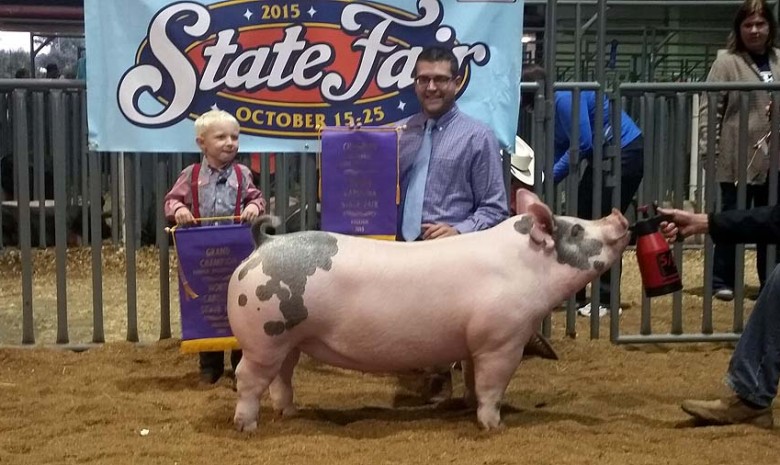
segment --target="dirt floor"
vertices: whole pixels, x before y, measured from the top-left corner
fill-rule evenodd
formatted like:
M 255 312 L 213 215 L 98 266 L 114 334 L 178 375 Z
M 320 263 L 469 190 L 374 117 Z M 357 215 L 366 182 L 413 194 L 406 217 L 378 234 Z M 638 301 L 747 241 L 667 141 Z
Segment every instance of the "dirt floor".
M 275 418 L 264 399 L 259 430 L 251 435 L 234 432 L 231 423 L 235 394 L 228 378 L 209 388 L 198 387 L 196 356 L 179 354 L 177 339 L 159 342 L 159 270 L 154 250 L 138 253 L 138 324 L 143 344 L 126 343 L 126 292 L 123 252 L 108 247 L 104 253 L 105 345 L 82 353 L 40 347 L 15 349 L 21 339 L 19 259 L 6 252 L 0 264 L 0 412 L 0 464 L 51 464 L 340 463 L 569 464 L 773 464 L 780 455 L 779 433 L 746 426 L 696 428 L 679 408 L 681 399 L 716 396 L 721 392 L 721 380 L 732 350 L 728 344 L 645 345 L 625 346 L 608 343 L 608 319 L 603 319 L 602 340 L 590 341 L 588 319 L 577 318 L 577 339 L 565 337 L 563 312 L 553 313 L 552 340 L 562 359 L 557 362 L 529 359 L 520 366 L 507 391 L 502 412 L 506 428 L 489 434 L 479 430 L 473 413 L 453 403 L 438 407 L 416 405 L 394 378 L 343 371 L 303 358 L 295 377 L 299 417 L 282 420 Z M 87 251 L 69 251 L 67 297 L 71 344 L 91 341 L 91 277 Z M 56 341 L 57 328 L 53 254 L 36 253 L 34 296 L 36 342 L 48 346 Z M 698 331 L 701 324 L 701 253 L 685 252 L 682 320 L 686 331 Z M 624 257 L 622 334 L 638 334 L 641 302 L 635 259 L 630 251 Z M 672 316 L 670 296 L 653 300 L 652 324 L 656 333 L 669 333 Z M 729 331 L 733 324 L 733 304 L 717 302 L 714 307 L 715 331 Z M 750 294 L 755 291 L 755 262 L 750 254 L 745 265 Z M 178 336 L 178 302 L 172 295 L 174 335 Z M 744 300 L 747 314 L 754 302 Z

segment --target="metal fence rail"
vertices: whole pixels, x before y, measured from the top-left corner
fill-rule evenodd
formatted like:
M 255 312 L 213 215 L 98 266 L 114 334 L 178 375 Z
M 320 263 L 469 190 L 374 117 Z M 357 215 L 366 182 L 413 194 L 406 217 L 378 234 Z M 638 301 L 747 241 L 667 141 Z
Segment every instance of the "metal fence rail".
M 20 265 L 22 340 L 1 340 L 0 344 L 55 344 L 72 349 L 105 342 L 103 244 L 122 246 L 125 253 L 126 341 L 141 341 L 138 326 L 138 293 L 136 255 L 140 246 L 154 246 L 159 252 L 159 339 L 172 337 L 169 251 L 161 200 L 183 167 L 199 159 L 198 153 L 154 154 L 93 152 L 87 149 L 85 84 L 80 81 L 0 80 L 0 175 L 3 179 L 2 253 L 18 249 Z M 779 91 L 780 84 L 680 84 L 630 83 L 605 92 L 612 104 L 610 117 L 615 121 L 624 107 L 642 127 L 645 144 L 645 177 L 637 197 L 637 205 L 662 200 L 677 208 L 689 206 L 696 211 L 717 210 L 714 156 L 714 131 L 710 131 L 709 156 L 701 161 L 692 137 L 700 96 L 704 91 L 712 103 L 720 91 L 741 90 L 743 109 L 747 107 L 747 92 L 758 90 Z M 317 167 L 314 153 L 276 155 L 272 174 L 272 154 L 258 154 L 260 168 L 257 182 L 274 214 L 284 219 L 280 232 L 317 228 Z M 638 334 L 621 334 L 618 317 L 610 319 L 609 338 L 617 343 L 735 340 L 742 329 L 744 317 L 744 246 L 737 247 L 737 283 L 732 332 L 714 333 L 712 321 L 712 241 L 705 240 L 704 306 L 701 327 L 694 331 L 682 326 L 682 298 L 679 292 L 674 296 L 672 325 L 665 334 L 651 327 L 652 304 L 647 298 L 642 301 L 642 322 Z M 574 95 L 603 88 L 598 82 L 581 83 L 556 83 L 549 88 L 523 85 L 537 92 L 534 109 L 521 119 L 521 132 L 536 150 L 536 180 L 552 170 L 553 103 L 547 92 L 571 91 Z M 70 341 L 66 250 L 73 245 L 88 246 L 91 253 L 92 340 Z M 53 249 L 56 271 L 56 340 L 35 340 L 35 317 L 33 253 L 35 249 Z M 573 215 L 577 210 L 577 178 L 573 175 L 556 187 L 550 175 L 533 187 L 557 213 Z M 606 141 L 594 151 L 593 162 L 599 174 L 594 183 L 594 206 L 601 203 L 601 183 L 619 187 L 618 141 Z M 770 204 L 777 203 L 777 119 L 771 141 Z M 748 142 L 739 154 L 738 206 L 744 207 Z M 569 301 L 565 319 L 566 334 L 576 335 L 577 320 L 573 300 Z M 596 316 L 589 321 L 591 338 L 600 337 L 600 320 Z M 674 246 L 676 262 L 682 267 L 682 243 Z M 747 117 L 741 119 L 740 138 L 747 138 Z M 612 270 L 613 289 L 620 290 L 619 273 Z M 618 291 L 610 304 L 614 313 L 620 304 Z M 250 154 L 241 154 L 238 160 L 251 165 Z M 504 161 L 506 181 L 509 186 L 508 161 Z M 715 121 L 711 111 L 708 125 L 714 129 Z M 576 128 L 571 140 L 579 139 Z M 543 327 L 549 332 L 550 320 Z
M 709 98 L 711 109 L 722 91 L 740 91 L 741 118 L 739 128 L 741 150 L 738 156 L 739 175 L 737 208 L 746 208 L 748 149 L 755 141 L 748 141 L 748 94 L 754 91 L 769 91 L 776 108 L 779 104 L 775 95 L 780 88 L 780 83 L 625 83 L 606 93 L 611 103 L 611 120 L 617 122 L 623 109 L 640 125 L 644 138 L 644 178 L 636 197 L 635 206 L 657 202 L 671 207 L 702 212 L 716 211 L 720 209 L 717 193 L 715 154 L 715 111 L 709 111 L 707 156 L 704 160 L 698 152 L 697 127 L 700 98 Z M 655 334 L 651 325 L 652 307 L 651 300 L 643 297 L 639 333 L 635 335 L 622 334 L 617 310 L 620 305 L 619 292 L 613 292 L 612 302 L 607 302 L 614 316 L 610 320 L 609 337 L 615 343 L 736 341 L 744 326 L 745 273 L 745 245 L 737 245 L 735 255 L 736 267 L 732 333 L 715 333 L 713 327 L 713 242 L 705 235 L 702 245 L 704 256 L 703 308 L 701 326 L 698 332 L 683 328 L 683 312 L 682 291 L 673 295 L 671 326 L 666 334 Z M 522 84 L 523 89 L 537 92 L 533 110 L 521 119 L 520 132 L 531 144 L 537 156 L 535 179 L 541 179 L 541 172 L 552 173 L 553 129 L 554 113 L 551 92 L 572 92 L 572 115 L 579 115 L 579 97 L 582 92 L 597 91 L 601 86 L 598 82 L 578 83 L 555 83 L 550 90 L 534 84 Z M 620 191 L 619 141 L 604 142 L 603 150 L 595 143 L 592 159 L 595 173 L 593 194 L 594 208 L 601 203 L 601 185 L 614 186 L 612 204 L 619 205 Z M 546 177 L 544 185 L 538 183 L 533 187 L 557 213 L 576 216 L 578 177 L 570 175 L 556 187 Z M 770 140 L 769 205 L 777 204 L 778 150 L 778 128 L 780 120 L 772 121 L 772 136 Z M 577 334 L 577 322 L 574 298 L 567 302 L 566 333 L 573 337 Z M 575 161 L 579 150 L 579 122 L 576 116 L 571 116 L 570 153 Z M 600 337 L 601 321 L 593 314 L 589 322 L 591 339 Z M 683 277 L 683 243 L 673 246 L 673 254 Z M 768 248 L 767 275 L 774 266 L 776 251 L 773 245 Z M 618 268 L 614 267 L 611 272 L 613 289 L 620 289 Z M 591 294 L 591 304 L 598 306 L 598 292 Z M 579 167 L 573 160 L 570 172 L 575 173 Z M 636 219 L 636 212 L 629 210 L 627 217 Z M 549 320 L 543 328 L 549 329 Z
M 138 295 L 136 254 L 140 246 L 155 245 L 160 251 L 160 338 L 171 338 L 169 238 L 163 230 L 167 224 L 162 211 L 162 198 L 184 167 L 200 159 L 199 154 L 168 154 L 113 153 L 89 151 L 87 147 L 86 103 L 84 81 L 18 80 L 0 80 L 0 155 L 3 161 L 0 171 L 3 181 L 0 253 L 18 250 L 21 264 L 21 341 L 0 340 L 0 344 L 54 344 L 75 349 L 105 342 L 102 253 L 104 243 L 122 246 L 125 252 L 126 318 L 126 341 L 138 342 Z M 271 154 L 255 154 L 261 169 L 257 182 L 274 214 L 286 219 L 278 230 L 304 230 L 316 227 L 316 162 L 314 154 L 288 154 L 275 158 L 275 173 L 271 172 Z M 69 331 L 67 249 L 74 246 L 89 246 L 91 254 L 92 320 L 92 340 L 72 343 Z M 56 340 L 39 342 L 35 337 L 35 319 L 33 251 L 53 249 L 56 267 Z M 240 154 L 239 161 L 250 164 L 250 154 Z M 0 313 L 4 306 L 0 300 Z

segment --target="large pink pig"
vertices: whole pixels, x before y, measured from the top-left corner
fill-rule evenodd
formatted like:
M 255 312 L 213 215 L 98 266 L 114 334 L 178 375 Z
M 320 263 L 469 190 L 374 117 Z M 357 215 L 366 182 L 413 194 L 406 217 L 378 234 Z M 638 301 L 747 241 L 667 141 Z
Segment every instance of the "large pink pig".
M 568 217 L 554 217 L 548 207 L 529 191 L 518 192 L 518 215 L 488 230 L 437 240 L 409 243 L 374 240 L 316 231 L 270 236 L 265 232 L 271 221 L 267 216 L 252 225 L 257 249 L 233 272 L 228 291 L 228 313 L 231 326 L 243 349 L 243 358 L 237 368 L 238 401 L 233 422 L 240 431 L 256 429 L 260 397 L 269 386 L 273 408 L 284 416 L 294 414 L 292 374 L 301 351 L 330 365 L 368 372 L 404 372 L 463 360 L 467 404 L 477 407 L 478 422 L 487 430 L 500 427 L 499 407 L 505 390 L 522 357 L 523 349 L 546 315 L 557 305 L 611 266 L 620 256 L 629 239 L 627 220 L 615 209 L 610 216 L 594 222 Z

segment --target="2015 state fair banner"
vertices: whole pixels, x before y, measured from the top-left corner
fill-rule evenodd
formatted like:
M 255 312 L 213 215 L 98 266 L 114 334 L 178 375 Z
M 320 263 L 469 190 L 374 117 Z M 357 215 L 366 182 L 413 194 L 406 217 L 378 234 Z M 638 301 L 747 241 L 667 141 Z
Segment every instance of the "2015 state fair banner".
M 348 125 L 352 121 L 368 125 L 390 125 L 419 110 L 412 79 L 415 60 L 424 46 L 437 45 L 451 48 L 459 60 L 463 83 L 458 90 L 460 109 L 492 126 L 503 147 L 513 146 L 518 114 L 523 0 L 247 0 L 213 1 L 128 0 L 124 1 L 85 0 L 89 124 L 91 148 L 101 151 L 178 152 L 194 150 L 193 119 L 214 107 L 234 114 L 242 126 L 241 151 L 318 152 L 317 127 Z
M 179 288 L 182 335 L 181 352 L 192 352 L 222 350 L 239 347 L 237 341 L 233 336 L 227 317 L 227 286 L 234 270 L 254 249 L 249 226 L 245 224 L 227 224 L 229 225 L 206 226 L 173 229 L 174 241 L 179 262 Z

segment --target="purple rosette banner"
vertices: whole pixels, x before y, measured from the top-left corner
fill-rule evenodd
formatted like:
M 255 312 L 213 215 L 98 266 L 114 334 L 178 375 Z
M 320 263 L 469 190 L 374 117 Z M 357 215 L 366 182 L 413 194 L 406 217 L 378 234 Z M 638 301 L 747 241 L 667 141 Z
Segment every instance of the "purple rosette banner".
M 385 128 L 364 128 L 353 130 L 346 128 L 324 128 L 321 137 L 321 207 L 322 229 L 330 232 L 394 240 L 397 228 L 397 207 L 399 199 L 398 134 L 395 129 Z
M 181 351 L 185 353 L 207 351 L 224 350 L 238 347 L 237 341 L 232 335 L 227 316 L 227 287 L 233 272 L 237 267 L 254 249 L 249 224 L 231 224 L 227 225 L 192 227 L 173 230 L 174 240 L 179 262 L 179 290 L 181 314 L 182 340 Z

